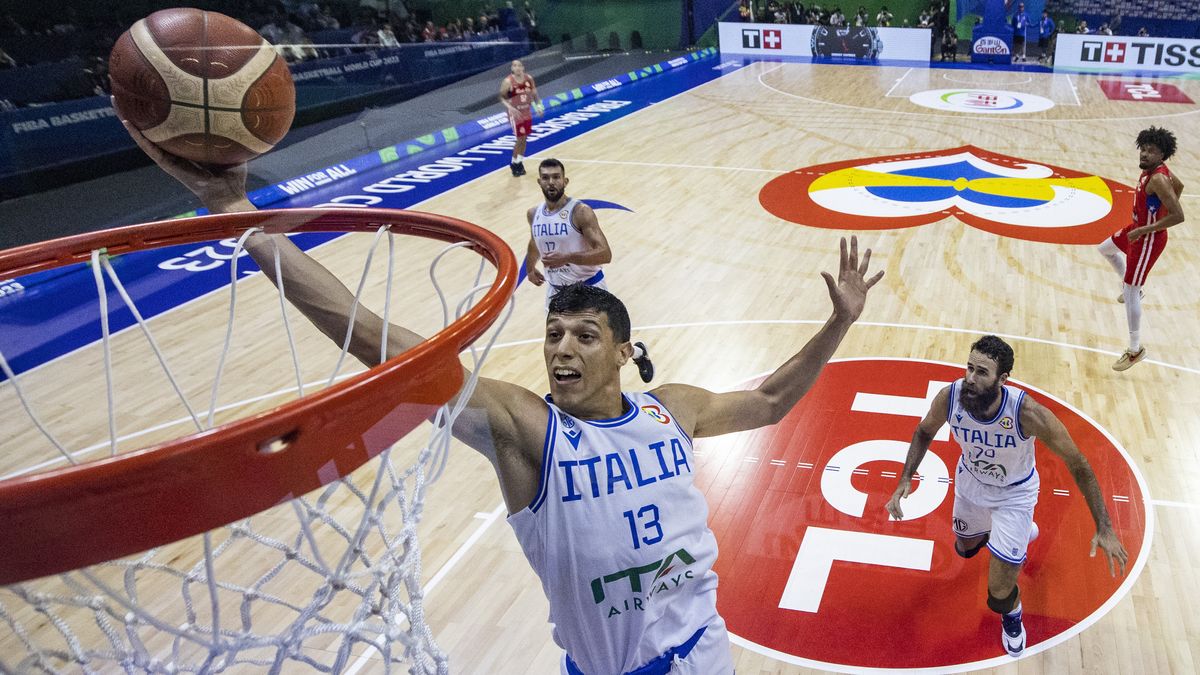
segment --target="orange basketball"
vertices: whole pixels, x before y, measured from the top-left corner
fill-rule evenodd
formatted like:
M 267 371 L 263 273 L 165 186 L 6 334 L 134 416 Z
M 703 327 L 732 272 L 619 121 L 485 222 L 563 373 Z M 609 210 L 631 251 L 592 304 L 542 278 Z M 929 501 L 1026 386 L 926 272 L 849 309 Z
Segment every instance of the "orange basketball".
M 171 154 L 205 164 L 226 165 L 240 164 L 271 149 L 287 133 L 295 113 L 295 88 L 286 64 L 269 44 L 251 28 L 234 19 L 218 13 L 186 8 L 160 10 L 137 22 L 116 41 L 109 62 L 112 91 L 121 114 L 153 142 Z

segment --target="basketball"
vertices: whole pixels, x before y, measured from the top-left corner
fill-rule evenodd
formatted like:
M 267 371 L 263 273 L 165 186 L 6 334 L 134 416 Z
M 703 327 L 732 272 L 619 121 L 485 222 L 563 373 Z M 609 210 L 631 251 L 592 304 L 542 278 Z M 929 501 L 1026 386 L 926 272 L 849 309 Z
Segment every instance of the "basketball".
M 121 115 L 164 151 L 199 163 L 226 166 L 242 163 L 271 149 L 287 132 L 295 114 L 295 90 L 288 67 L 269 43 L 247 25 L 219 13 L 186 8 L 160 10 L 137 22 L 117 39 L 109 59 L 112 92 Z

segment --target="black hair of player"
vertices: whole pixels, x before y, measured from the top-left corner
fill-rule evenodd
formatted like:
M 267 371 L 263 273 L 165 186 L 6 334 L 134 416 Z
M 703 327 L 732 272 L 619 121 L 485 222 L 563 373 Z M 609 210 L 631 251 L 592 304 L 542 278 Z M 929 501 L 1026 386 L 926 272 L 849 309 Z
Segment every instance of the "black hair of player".
M 630 341 L 631 327 L 629 315 L 625 306 L 616 296 L 606 290 L 581 283 L 575 283 L 564 287 L 555 294 L 550 301 L 548 314 L 570 314 L 590 311 L 605 314 L 617 345 Z
M 1154 145 L 1162 154 L 1163 161 L 1169 159 L 1175 152 L 1177 148 L 1177 141 L 1175 135 L 1170 131 L 1164 128 L 1151 126 L 1150 128 L 1141 131 L 1138 135 L 1136 141 L 1136 145 L 1139 149 L 1149 145 Z
M 1000 338 L 994 335 L 987 335 L 976 341 L 971 347 L 971 351 L 976 351 L 994 360 L 997 364 L 998 370 L 997 375 L 1010 374 L 1014 363 L 1014 353 L 1010 345 Z
M 562 162 L 554 158 L 548 158 L 541 161 L 539 165 L 539 174 L 542 169 L 553 168 L 558 168 L 565 177 L 565 167 Z

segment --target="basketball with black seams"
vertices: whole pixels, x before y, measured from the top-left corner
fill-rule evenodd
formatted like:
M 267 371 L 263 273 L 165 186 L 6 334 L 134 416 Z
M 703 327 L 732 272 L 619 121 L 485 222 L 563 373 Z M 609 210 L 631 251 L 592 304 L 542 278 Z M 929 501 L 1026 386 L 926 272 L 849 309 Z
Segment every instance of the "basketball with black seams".
M 168 153 L 206 165 L 227 166 L 243 163 L 269 150 L 287 134 L 295 113 L 295 89 L 288 67 L 272 46 L 250 27 L 223 14 L 187 8 L 160 10 L 137 22 L 117 39 L 109 59 L 110 76 L 117 112 L 147 138 Z

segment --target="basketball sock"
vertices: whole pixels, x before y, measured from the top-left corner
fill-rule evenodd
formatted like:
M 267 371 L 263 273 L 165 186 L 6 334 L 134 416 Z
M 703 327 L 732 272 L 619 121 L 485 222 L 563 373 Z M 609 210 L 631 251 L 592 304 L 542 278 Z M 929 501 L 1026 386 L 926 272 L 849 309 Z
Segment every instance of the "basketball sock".
M 515 158 L 515 163 L 519 163 L 523 161 L 524 157 L 525 156 L 517 154 L 516 159 Z
M 1018 599 L 1017 606 L 1010 611 L 1006 613 L 1005 616 L 1010 617 L 1017 617 L 1021 615 L 1023 609 L 1022 604 Z
M 632 359 L 639 359 L 644 356 L 644 352 L 636 343 L 633 347 L 633 354 Z
M 1136 353 L 1140 348 L 1140 321 L 1142 316 L 1141 295 L 1141 287 L 1124 284 L 1122 290 L 1124 298 L 1130 337 L 1130 350 Z
M 1119 275 L 1124 278 L 1126 268 L 1125 255 L 1110 238 L 1098 245 L 1098 250 L 1105 258 Z

